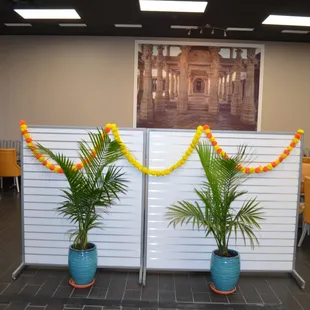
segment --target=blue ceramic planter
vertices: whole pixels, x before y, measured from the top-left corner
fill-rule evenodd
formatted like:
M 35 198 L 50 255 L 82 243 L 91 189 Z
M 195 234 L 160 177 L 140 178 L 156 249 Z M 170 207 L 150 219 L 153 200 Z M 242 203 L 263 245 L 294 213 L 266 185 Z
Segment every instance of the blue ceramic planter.
M 240 273 L 240 257 L 238 251 L 228 250 L 235 256 L 229 257 L 223 257 L 219 256 L 213 251 L 211 259 L 211 276 L 215 287 L 218 291 L 225 292 L 229 292 L 233 290 L 236 286 L 238 282 Z
M 92 247 L 86 250 L 79 250 L 72 248 L 71 244 L 69 251 L 69 271 L 73 280 L 74 280 L 75 284 L 80 285 L 86 285 L 92 282 L 95 276 L 97 268 L 97 250 L 95 244 L 90 244 Z

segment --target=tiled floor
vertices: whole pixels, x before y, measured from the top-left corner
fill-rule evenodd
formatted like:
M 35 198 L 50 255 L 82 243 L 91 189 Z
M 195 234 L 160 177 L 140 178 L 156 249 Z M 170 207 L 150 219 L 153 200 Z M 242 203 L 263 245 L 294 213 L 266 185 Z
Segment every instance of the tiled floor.
M 210 275 L 201 273 L 148 273 L 146 286 L 142 288 L 138 283 L 138 272 L 123 272 L 107 270 L 100 270 L 97 275 L 95 284 L 91 289 L 81 290 L 75 290 L 68 285 L 68 274 L 66 269 L 26 269 L 15 282 L 10 281 L 12 272 L 20 263 L 20 209 L 18 196 L 11 192 L 1 192 L 0 207 L 0 310 L 39 310 L 82 309 L 86 310 L 107 309 L 156 309 L 160 308 L 171 309 L 228 309 L 232 310 L 265 309 L 310 310 L 310 286 L 304 291 L 299 288 L 290 276 L 241 276 L 237 293 L 228 297 L 216 295 L 210 291 Z M 298 250 L 297 269 L 306 280 L 310 282 L 310 237 L 306 237 L 302 249 Z

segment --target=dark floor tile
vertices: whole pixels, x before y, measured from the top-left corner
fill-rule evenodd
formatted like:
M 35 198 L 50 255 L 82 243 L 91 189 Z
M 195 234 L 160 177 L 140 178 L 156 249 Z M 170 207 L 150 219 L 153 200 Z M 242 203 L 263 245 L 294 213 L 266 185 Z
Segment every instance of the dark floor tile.
M 29 285 L 27 284 L 19 293 L 19 295 L 28 296 L 35 296 L 39 290 L 41 286 L 35 285 Z
M 37 269 L 29 267 L 25 267 L 20 276 L 33 276 L 37 273 Z
M 27 307 L 27 303 L 23 302 L 19 303 L 21 302 L 12 302 L 8 308 L 6 309 L 9 310 L 23 310 Z
M 174 276 L 175 284 L 176 298 L 178 302 L 193 302 L 193 298 L 188 274 L 175 274 Z
M 0 310 L 6 310 L 8 308 L 9 304 L 0 304 Z
M 133 289 L 138 290 L 142 287 L 141 286 L 139 283 L 139 273 L 128 273 L 128 276 L 126 285 L 126 289 Z
M 210 293 L 210 298 L 212 303 L 220 303 L 227 304 L 228 302 L 228 300 L 226 296 L 222 295 L 218 295 L 214 293 Z
M 157 273 L 148 273 L 146 279 L 146 286 L 152 287 L 158 289 L 159 283 L 159 274 Z
M 66 298 L 70 297 L 71 294 L 73 290 L 73 288 L 69 286 L 59 286 L 52 297 L 55 298 Z
M 107 294 L 107 299 L 115 300 L 119 300 L 122 299 L 124 292 L 127 279 L 127 273 L 114 273 L 112 276 L 108 289 Z
M 243 295 L 245 299 L 248 304 L 262 304 L 263 302 L 260 296 L 255 288 L 251 284 L 239 283 L 239 285 L 241 292 Z
M 45 310 L 62 310 L 64 309 L 64 305 L 58 304 L 48 304 Z
M 252 284 L 257 290 L 259 294 L 272 294 L 272 291 L 270 286 L 266 280 L 267 279 L 254 278 L 252 282 Z
M 90 292 L 91 288 L 86 288 L 84 289 L 74 289 L 70 297 L 75 298 L 87 298 Z
M 35 306 L 37 307 L 32 306 L 28 306 L 25 310 L 45 310 L 45 307 L 39 307 Z
M 164 274 L 159 274 L 159 291 L 173 291 L 174 289 L 174 276 L 171 272 L 171 274 L 166 274 L 166 273 Z
M 306 309 L 310 309 L 310 296 L 306 294 L 295 294 L 294 296 L 295 298 L 302 307 L 306 310 Z
M 173 291 L 159 291 L 159 302 L 176 302 L 175 292 Z
M 20 278 L 15 281 L 10 283 L 8 287 L 2 292 L 2 295 L 7 296 L 17 295 L 25 286 L 26 284 L 27 286 L 27 281 L 24 279 L 23 279 Z
M 41 287 L 37 293 L 37 296 L 44 297 L 52 297 L 55 292 L 59 286 L 61 281 L 62 280 L 56 277 L 49 277 L 47 280 Z
M 0 283 L 0 296 L 4 290 L 8 287 L 9 283 Z
M 142 300 L 145 301 L 158 301 L 159 297 L 159 293 L 157 288 L 149 285 L 144 287 L 143 286 L 142 293 Z
M 71 310 L 78 309 L 83 309 L 84 306 L 82 305 L 66 304 L 64 308 L 64 310 L 69 310 L 73 309 Z
M 101 299 L 105 299 L 107 292 L 107 288 L 96 287 L 92 287 L 91 291 L 90 292 L 89 298 Z
M 211 302 L 210 294 L 206 292 L 193 292 L 194 302 L 203 303 L 207 303 Z
M 82 309 L 85 310 L 102 310 L 102 306 L 86 306 Z
M 262 299 L 265 304 L 279 304 L 280 302 L 276 295 L 273 293 L 271 294 L 260 294 L 260 295 Z
M 110 284 L 111 279 L 113 275 L 113 273 L 108 271 L 104 272 L 97 272 L 96 276 L 96 280 L 94 284 L 94 287 L 108 288 Z
M 141 289 L 132 289 L 128 290 L 129 289 L 125 290 L 124 297 L 123 299 L 126 300 L 137 300 L 135 301 L 141 300 Z
M 190 274 L 189 277 L 190 285 L 193 292 L 210 292 L 210 287 L 207 282 L 204 274 Z
M 246 303 L 245 299 L 242 294 L 235 294 L 227 296 L 229 303 L 236 304 L 241 304 Z

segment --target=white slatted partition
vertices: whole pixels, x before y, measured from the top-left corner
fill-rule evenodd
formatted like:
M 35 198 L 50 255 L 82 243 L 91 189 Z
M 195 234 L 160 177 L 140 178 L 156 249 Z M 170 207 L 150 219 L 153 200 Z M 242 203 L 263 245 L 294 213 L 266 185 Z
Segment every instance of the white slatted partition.
M 24 241 L 24 264 L 67 265 L 68 257 L 67 258 L 69 242 L 67 232 L 72 226 L 69 221 L 63 218 L 55 212 L 55 209 L 63 199 L 60 191 L 68 186 L 64 176 L 51 172 L 40 164 L 23 143 L 23 219 Z M 90 232 L 89 241 L 96 243 L 98 250 L 98 267 L 141 268 L 141 251 L 143 199 L 143 176 L 124 159 L 117 162 L 126 172 L 125 176 L 129 181 L 129 189 L 126 195 L 122 195 L 120 201 L 110 209 L 110 213 L 102 218 L 103 230 L 97 229 Z M 69 128 L 29 127 L 29 131 L 32 135 L 33 140 L 55 151 L 61 152 L 78 161 L 77 154 L 78 146 L 77 142 L 82 139 L 89 141 L 88 132 L 95 129 L 79 128 Z M 136 130 L 120 130 L 120 135 L 138 160 L 143 163 L 144 157 L 144 130 L 134 129 Z
M 168 206 L 180 200 L 196 201 L 197 197 L 194 192 L 194 187 L 199 188 L 201 183 L 204 179 L 200 162 L 196 151 L 184 166 L 174 171 L 169 177 L 150 177 L 148 187 L 147 256 L 146 265 L 147 269 L 182 270 L 208 270 L 210 266 L 210 256 L 216 245 L 212 236 L 205 238 L 204 233 L 193 230 L 191 225 L 175 228 L 169 227 L 165 215 Z M 248 197 L 257 197 L 265 211 L 261 230 L 258 234 L 260 246 L 252 250 L 250 246 L 244 246 L 242 237 L 236 244 L 232 239 L 230 246 L 241 253 L 242 271 L 292 271 L 293 267 L 298 195 L 300 158 L 300 143 L 285 161 L 272 171 L 260 174 L 253 174 L 243 187 L 249 191 Z M 238 145 L 247 144 L 255 154 L 252 166 L 264 165 L 276 159 L 291 142 L 293 134 L 278 134 L 227 132 L 213 132 L 220 145 L 228 154 L 235 154 Z M 190 144 L 194 131 L 149 130 L 149 168 L 154 169 L 159 169 L 167 167 L 177 161 Z M 234 204 L 234 208 L 239 209 L 243 201 L 239 200 Z

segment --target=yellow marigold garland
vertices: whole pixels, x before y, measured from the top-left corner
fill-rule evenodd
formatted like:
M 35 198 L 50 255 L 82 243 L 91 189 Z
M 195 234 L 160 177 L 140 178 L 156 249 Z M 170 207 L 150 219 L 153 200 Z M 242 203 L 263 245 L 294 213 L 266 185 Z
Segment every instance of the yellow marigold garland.
M 116 124 L 107 124 L 104 129 L 104 132 L 108 133 L 112 130 L 114 138 L 121 146 L 121 150 L 125 158 L 136 168 L 143 173 L 154 176 L 163 176 L 168 175 L 176 169 L 185 164 L 185 163 L 194 150 L 203 132 L 205 133 L 211 144 L 219 155 L 229 160 L 228 154 L 219 146 L 208 125 L 198 126 L 195 134 L 190 145 L 181 158 L 177 162 L 166 169 L 160 170 L 152 170 L 140 164 L 134 157 L 123 142 L 119 134 Z M 282 162 L 298 144 L 304 132 L 301 128 L 296 133 L 290 144 L 276 160 L 265 166 L 251 167 L 245 167 L 241 165 L 237 168 L 246 174 L 255 173 L 260 173 L 270 171 Z M 20 130 L 29 148 L 37 159 L 45 166 L 56 173 L 63 173 L 62 168 L 51 163 L 39 152 L 28 131 L 27 123 L 23 119 L 20 123 Z M 86 158 L 84 162 L 81 162 L 73 166 L 72 169 L 82 169 L 84 164 L 87 164 Z M 93 149 L 91 156 L 96 156 L 96 153 Z

